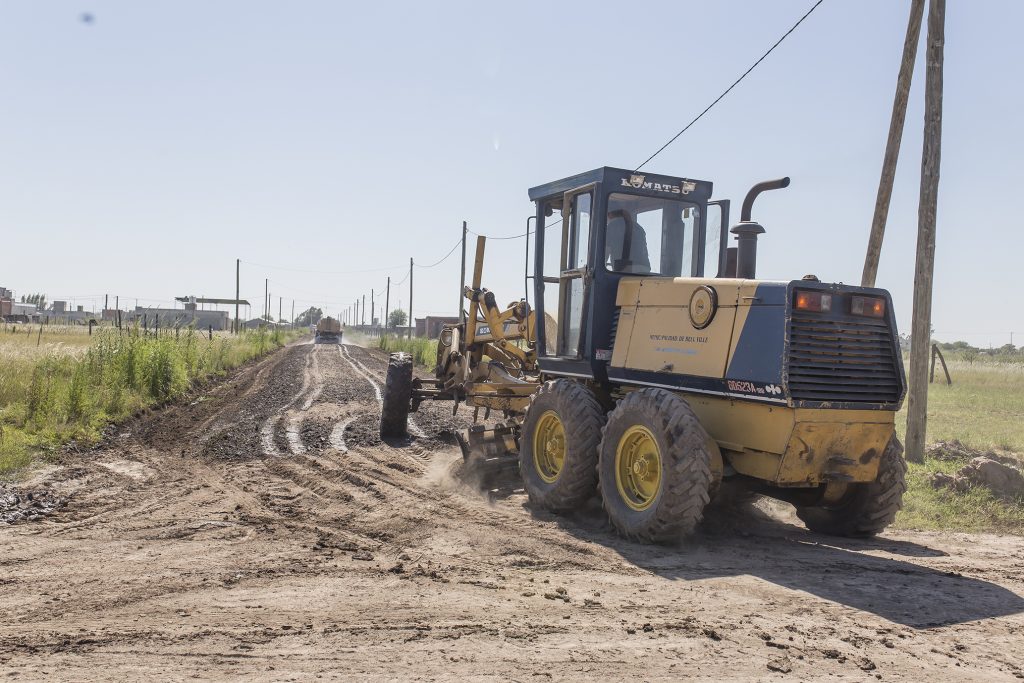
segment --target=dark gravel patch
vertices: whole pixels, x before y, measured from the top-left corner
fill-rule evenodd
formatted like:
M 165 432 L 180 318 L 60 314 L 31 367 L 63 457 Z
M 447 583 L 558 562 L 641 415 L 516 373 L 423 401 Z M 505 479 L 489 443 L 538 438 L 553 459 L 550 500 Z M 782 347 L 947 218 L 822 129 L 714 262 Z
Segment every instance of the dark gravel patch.
M 20 522 L 36 521 L 66 505 L 66 500 L 45 488 L 41 488 L 28 490 L 15 487 L 0 487 L 0 524 L 12 524 Z

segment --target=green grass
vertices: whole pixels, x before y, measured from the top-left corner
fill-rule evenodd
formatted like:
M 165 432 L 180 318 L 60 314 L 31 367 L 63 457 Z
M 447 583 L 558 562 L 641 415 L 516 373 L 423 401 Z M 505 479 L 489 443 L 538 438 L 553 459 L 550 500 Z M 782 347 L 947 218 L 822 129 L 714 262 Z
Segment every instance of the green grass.
M 136 328 L 119 333 L 113 329 L 95 330 L 93 335 L 45 330 L 40 340 L 37 327 L 35 334 L 0 332 L 0 475 L 8 475 L 29 465 L 37 457 L 53 451 L 69 441 L 95 442 L 107 424 L 124 419 L 138 409 L 179 397 L 197 383 L 214 377 L 282 346 L 292 335 L 281 330 L 248 332 L 240 336 L 218 335 L 212 339 L 189 328 L 175 335 L 144 336 Z
M 394 336 L 384 336 L 376 340 L 377 347 L 386 352 L 407 352 L 412 356 L 415 363 L 430 368 L 434 368 L 437 362 L 437 340 L 415 337 L 411 339 Z
M 928 415 L 927 442 L 958 440 L 971 448 L 982 450 L 994 448 L 1024 453 L 1024 364 L 1012 362 L 977 361 L 973 362 L 949 361 L 949 369 L 954 384 L 947 387 L 939 369 L 936 382 L 930 385 L 928 397 Z M 901 438 L 905 429 L 906 407 L 896 419 Z
M 953 475 L 968 463 L 970 459 L 941 460 L 927 457 L 923 464 L 909 464 L 908 490 L 904 498 L 904 506 L 896 520 L 895 527 L 911 529 L 1000 532 L 1024 535 L 1024 498 L 1005 500 L 996 497 L 988 489 L 981 487 L 972 488 L 966 492 L 954 492 L 945 488 L 935 489 L 931 484 L 931 476 L 938 472 Z
M 969 448 L 981 453 L 990 450 L 1024 453 L 1024 365 L 1014 358 L 973 357 L 969 359 L 947 359 L 953 384 L 947 386 L 938 367 L 936 383 L 929 385 L 927 442 L 958 440 Z M 1024 535 L 1024 500 L 1003 500 L 995 497 L 985 488 L 975 488 L 965 493 L 933 488 L 929 479 L 936 472 L 953 474 L 969 462 L 970 458 L 940 459 L 927 457 L 922 464 L 909 463 L 908 491 L 895 526 L 903 528 L 968 531 L 999 531 Z M 905 432 L 906 407 L 897 416 L 897 430 L 902 440 Z

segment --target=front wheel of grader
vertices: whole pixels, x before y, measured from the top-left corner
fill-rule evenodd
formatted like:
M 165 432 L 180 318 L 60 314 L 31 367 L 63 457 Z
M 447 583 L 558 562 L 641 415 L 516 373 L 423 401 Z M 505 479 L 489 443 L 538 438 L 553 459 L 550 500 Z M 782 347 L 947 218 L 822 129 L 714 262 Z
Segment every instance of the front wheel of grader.
M 532 502 L 551 512 L 567 511 L 578 507 L 592 496 L 597 486 L 597 451 L 604 414 L 596 397 L 586 386 L 570 380 L 560 379 L 545 383 L 532 397 L 525 419 L 520 440 L 520 471 L 524 486 Z
M 407 436 L 408 420 L 412 395 L 413 373 L 413 363 L 412 358 L 408 353 L 400 352 L 390 354 L 382 400 L 380 434 L 382 438 L 395 438 Z

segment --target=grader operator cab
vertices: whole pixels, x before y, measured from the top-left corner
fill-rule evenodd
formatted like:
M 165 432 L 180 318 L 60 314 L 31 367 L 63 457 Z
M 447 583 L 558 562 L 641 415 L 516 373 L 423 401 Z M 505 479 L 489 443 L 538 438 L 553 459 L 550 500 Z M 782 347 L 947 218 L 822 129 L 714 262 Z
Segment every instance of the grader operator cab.
M 893 423 L 906 389 L 891 298 L 885 290 L 824 283 L 812 276 L 788 282 L 756 280 L 756 245 L 765 229 L 751 219 L 753 202 L 762 191 L 787 187 L 789 178 L 754 185 L 743 202 L 740 222 L 732 228 L 737 247 L 727 247 L 729 201 L 711 201 L 712 183 L 606 167 L 530 189 L 536 208 L 533 279 L 534 309 L 524 299 L 500 311 L 493 294 L 480 286 L 485 240 L 479 239 L 466 321 L 442 331 L 435 381 L 412 380 L 409 360 L 393 357 L 386 385 L 381 433 L 390 437 L 404 432 L 407 413 L 425 400 L 449 400 L 502 414 L 501 422 L 476 424 L 459 437 L 467 460 L 481 465 L 517 462 L 525 489 L 534 503 L 554 512 L 576 509 L 597 492 L 614 527 L 627 537 L 658 543 L 691 532 L 724 482 L 794 503 L 799 516 L 811 530 L 840 535 L 873 535 L 891 523 L 901 504 L 906 469 Z

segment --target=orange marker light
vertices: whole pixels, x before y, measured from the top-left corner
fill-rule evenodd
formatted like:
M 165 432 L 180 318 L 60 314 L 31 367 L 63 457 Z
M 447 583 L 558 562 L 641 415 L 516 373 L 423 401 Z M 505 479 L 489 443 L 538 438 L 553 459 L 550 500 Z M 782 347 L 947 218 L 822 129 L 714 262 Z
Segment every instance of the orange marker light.
M 877 297 L 853 296 L 851 300 L 851 313 L 855 315 L 870 317 L 880 318 L 884 317 L 885 311 L 885 300 Z
M 827 312 L 831 310 L 832 299 L 831 295 L 818 292 L 804 291 L 797 291 L 795 296 L 794 307 L 799 310 L 819 312 Z

